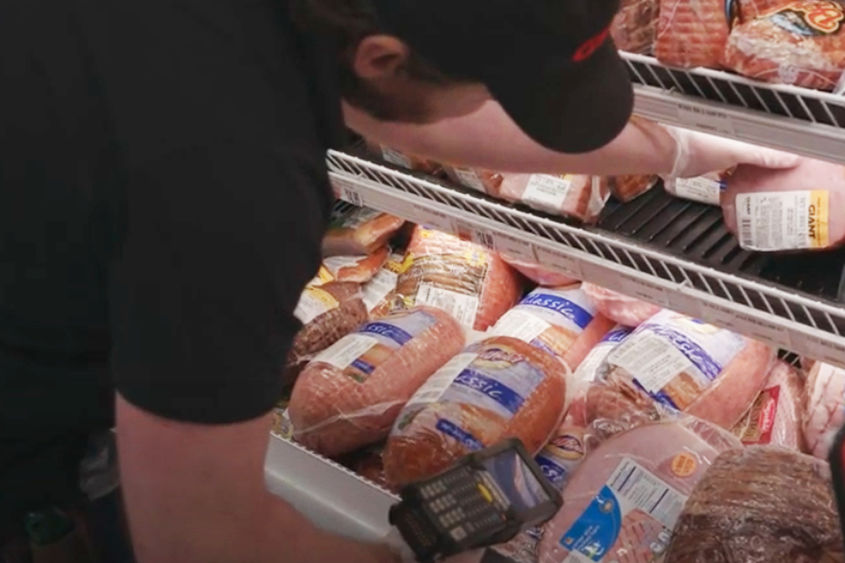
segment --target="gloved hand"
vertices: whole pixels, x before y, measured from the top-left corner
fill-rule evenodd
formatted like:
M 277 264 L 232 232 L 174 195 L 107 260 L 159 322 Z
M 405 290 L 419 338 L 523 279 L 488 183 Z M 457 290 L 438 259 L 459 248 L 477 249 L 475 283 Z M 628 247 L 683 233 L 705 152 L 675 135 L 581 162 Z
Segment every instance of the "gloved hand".
M 749 164 L 767 168 L 792 168 L 798 164 L 800 157 L 789 153 L 753 145 L 704 133 L 667 126 L 666 129 L 676 142 L 674 166 L 668 178 L 684 178 L 700 176 L 710 172 L 719 172 L 733 167 L 739 164 Z

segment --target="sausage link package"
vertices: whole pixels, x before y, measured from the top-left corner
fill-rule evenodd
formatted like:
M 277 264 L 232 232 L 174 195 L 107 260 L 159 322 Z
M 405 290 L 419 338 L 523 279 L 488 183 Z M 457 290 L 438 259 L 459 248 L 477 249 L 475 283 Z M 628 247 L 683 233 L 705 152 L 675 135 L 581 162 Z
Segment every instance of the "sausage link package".
M 507 437 L 519 437 L 529 452 L 537 453 L 549 440 L 561 421 L 565 401 L 566 367 L 555 357 L 518 339 L 506 337 L 491 337 L 472 344 L 451 360 L 425 383 L 406 404 L 391 431 L 384 454 L 384 467 L 388 479 L 395 487 L 435 475 L 466 454 L 490 446 Z
M 528 294 L 522 301 L 503 316 L 491 330 L 491 334 L 517 338 L 553 354 L 567 365 L 570 370 L 578 366 L 590 351 L 602 338 L 613 325 L 611 321 L 597 314 L 578 285 L 559 288 L 538 288 Z
M 316 451 L 328 456 L 336 456 L 385 438 L 404 404 L 424 381 L 464 346 L 463 329 L 447 314 L 434 308 L 413 308 L 363 325 L 320 353 L 305 367 L 295 384 L 288 409 L 296 440 Z
M 613 21 L 610 29 L 611 35 L 618 49 L 635 53 L 647 53 L 651 51 L 655 37 L 659 4 L 659 0 L 622 0 L 620 9 Z
M 643 562 L 661 561 L 686 500 L 721 452 L 741 446 L 736 437 L 710 424 L 692 417 L 684 417 L 676 421 L 644 425 L 615 436 L 600 445 L 584 459 L 571 477 L 564 491 L 564 507 L 546 524 L 539 552 L 539 563 L 578 563 L 591 561 L 611 563 L 620 561 Z
M 588 418 L 608 434 L 651 420 L 658 420 L 668 413 L 683 412 L 712 422 L 726 429 L 731 429 L 746 412 L 760 391 L 774 357 L 773 350 L 766 345 L 732 332 L 665 309 L 639 327 L 606 356 L 603 380 L 589 388 L 587 399 Z
M 743 75 L 759 80 L 833 91 L 845 69 L 845 33 L 842 28 L 845 17 L 845 9 L 838 0 L 798 0 L 784 3 L 757 18 L 748 20 L 736 26 L 727 41 L 723 61 L 725 66 Z
M 808 453 L 822 459 L 827 459 L 830 448 L 833 444 L 836 433 L 845 423 L 845 370 L 822 362 L 816 362 L 810 371 L 805 387 L 805 393 L 803 399 L 804 410 L 803 423 L 803 433 Z
M 801 159 L 796 167 L 777 171 L 745 165 L 738 166 L 734 173 L 728 178 L 727 189 L 722 196 L 723 215 L 727 228 L 736 235 L 742 247 L 749 250 L 769 251 L 822 250 L 840 246 L 845 240 L 845 222 L 836 211 L 845 207 L 845 167 L 819 160 Z
M 373 278 L 387 260 L 390 250 L 386 245 L 376 250 L 371 255 L 341 256 L 334 256 L 323 259 L 323 267 L 335 281 L 363 283 L 367 282 Z
M 336 256 L 369 255 L 386 245 L 388 241 L 403 225 L 405 221 L 400 218 L 378 211 L 367 208 L 351 207 L 335 214 L 322 241 L 322 252 L 324 257 Z
M 426 305 L 443 309 L 456 318 L 462 325 L 482 331 L 490 327 L 509 309 L 515 304 L 521 294 L 521 282 L 517 273 L 510 268 L 496 253 L 481 246 L 438 231 L 417 227 L 414 231 L 397 283 L 396 291 L 405 306 Z
M 732 22 L 738 18 L 738 4 L 733 0 L 660 0 L 658 24 L 655 45 L 655 55 L 659 61 L 670 66 L 686 68 L 705 67 L 719 68 Z
M 638 299 L 632 298 L 611 290 L 584 281 L 582 288 L 595 309 L 603 315 L 621 325 L 632 327 L 636 327 L 647 320 L 660 311 L 661 307 Z

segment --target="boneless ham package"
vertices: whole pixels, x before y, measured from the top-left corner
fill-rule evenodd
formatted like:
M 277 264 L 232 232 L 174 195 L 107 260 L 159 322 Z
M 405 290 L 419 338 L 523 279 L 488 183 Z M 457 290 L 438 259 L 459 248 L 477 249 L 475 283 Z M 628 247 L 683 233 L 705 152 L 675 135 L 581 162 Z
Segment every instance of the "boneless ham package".
M 507 437 L 519 438 L 530 452 L 537 453 L 549 440 L 561 421 L 565 399 L 565 366 L 554 356 L 518 339 L 500 336 L 485 339 L 470 345 L 427 380 L 407 403 L 397 419 L 388 439 L 383 458 L 387 478 L 393 485 L 398 486 L 435 475 L 468 453 L 490 446 Z
M 482 331 L 490 327 L 511 307 L 517 302 L 521 292 L 521 282 L 517 273 L 513 270 L 495 253 L 481 246 L 438 231 L 417 227 L 414 231 L 403 265 L 403 272 L 398 276 L 396 292 L 406 306 L 417 304 L 441 308 L 451 314 L 464 326 Z
M 288 409 L 296 440 L 326 456 L 336 456 L 384 438 L 404 404 L 424 381 L 464 347 L 463 330 L 451 316 L 435 308 L 417 307 L 363 325 L 320 353 L 305 367 L 295 384 Z
M 737 14 L 731 13 L 730 6 L 736 3 L 719 0 L 660 0 L 658 22 L 654 49 L 657 59 L 670 66 L 689 68 L 701 66 L 718 68 L 721 62 L 731 23 Z

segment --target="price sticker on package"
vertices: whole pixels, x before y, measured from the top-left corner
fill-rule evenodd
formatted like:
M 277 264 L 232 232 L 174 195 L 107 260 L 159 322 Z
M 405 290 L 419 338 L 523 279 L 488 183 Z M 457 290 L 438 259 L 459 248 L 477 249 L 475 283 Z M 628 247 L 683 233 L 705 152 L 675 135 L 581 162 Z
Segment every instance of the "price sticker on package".
M 536 250 L 537 262 L 544 267 L 548 267 L 576 279 L 584 279 L 581 264 L 577 259 L 562 253 L 537 246 Z
M 679 103 L 677 106 L 677 113 L 679 121 L 682 126 L 686 126 L 714 133 L 728 135 L 735 135 L 735 130 L 732 118 L 725 112 L 715 109 L 689 104 Z

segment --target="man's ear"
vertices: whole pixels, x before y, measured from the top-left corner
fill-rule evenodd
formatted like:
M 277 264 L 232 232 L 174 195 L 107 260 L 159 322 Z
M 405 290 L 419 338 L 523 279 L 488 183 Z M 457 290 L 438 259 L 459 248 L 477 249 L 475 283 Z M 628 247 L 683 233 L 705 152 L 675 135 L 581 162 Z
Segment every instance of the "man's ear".
M 405 62 L 410 51 L 407 45 L 397 38 L 389 35 L 369 35 L 362 39 L 357 46 L 353 61 L 353 69 L 358 77 L 366 79 L 376 79 L 396 75 L 399 69 Z

